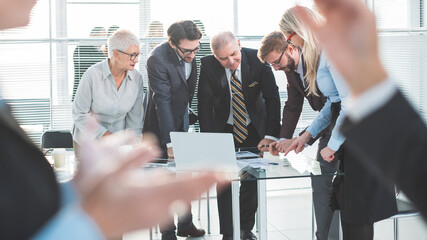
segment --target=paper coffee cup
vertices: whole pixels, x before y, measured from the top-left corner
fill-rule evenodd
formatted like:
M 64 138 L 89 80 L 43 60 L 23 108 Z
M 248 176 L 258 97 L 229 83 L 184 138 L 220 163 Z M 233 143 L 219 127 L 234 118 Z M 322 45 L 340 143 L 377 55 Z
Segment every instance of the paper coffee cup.
M 54 167 L 57 168 L 64 168 L 65 166 L 66 157 L 66 153 L 65 149 L 54 149 L 52 153 L 54 161 Z

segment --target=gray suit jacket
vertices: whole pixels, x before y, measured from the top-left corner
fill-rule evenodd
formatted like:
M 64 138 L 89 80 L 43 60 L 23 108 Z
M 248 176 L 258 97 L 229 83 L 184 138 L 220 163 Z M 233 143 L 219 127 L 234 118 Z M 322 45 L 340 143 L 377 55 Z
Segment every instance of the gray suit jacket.
M 196 85 L 197 77 L 197 68 L 195 58 L 192 63 L 192 71 L 188 80 L 186 80 L 176 53 L 168 42 L 163 42 L 151 51 L 147 61 L 148 85 L 147 93 L 144 100 L 145 106 L 144 105 L 145 112 L 144 117 L 143 132 L 153 132 L 159 139 L 161 147 L 165 148 L 165 144 L 170 142 L 169 132 L 173 131 L 183 131 L 183 118 L 188 105 L 191 101 L 193 97 Z

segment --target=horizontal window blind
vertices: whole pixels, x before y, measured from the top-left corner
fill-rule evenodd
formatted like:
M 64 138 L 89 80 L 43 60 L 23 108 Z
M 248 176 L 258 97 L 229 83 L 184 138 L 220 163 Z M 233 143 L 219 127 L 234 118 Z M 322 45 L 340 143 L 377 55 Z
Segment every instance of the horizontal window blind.
M 400 28 L 408 28 L 410 23 L 409 20 L 409 14 L 410 10 L 409 8 L 409 4 L 411 0 L 373 0 L 374 6 L 374 11 L 376 15 L 377 22 L 377 26 L 379 29 Z
M 427 96 L 424 94 L 427 89 L 427 43 L 427 29 L 424 25 L 425 9 L 424 0 L 374 0 L 374 10 L 376 14 L 377 24 L 379 31 L 379 43 L 381 58 L 391 78 L 400 88 L 416 110 L 419 111 L 424 120 L 427 120 L 427 115 L 426 110 L 427 104 Z
M 211 54 L 209 45 L 210 37 L 218 31 L 227 30 L 235 31 L 244 47 L 258 48 L 262 37 L 269 32 L 279 29 L 278 23 L 284 11 L 296 3 L 312 8 L 314 1 L 290 1 L 268 0 L 262 1 L 250 0 L 244 1 L 232 0 L 204 1 L 190 0 L 183 2 L 168 0 L 128 0 L 124 1 L 102 0 L 71 0 L 65 1 L 39 0 L 33 10 L 29 26 L 0 32 L 0 94 L 12 107 L 14 113 L 20 124 L 35 142 L 39 143 L 41 133 L 48 129 L 70 129 L 73 123 L 71 114 L 72 102 L 81 76 L 88 67 L 106 58 L 106 44 L 108 37 L 117 27 L 129 29 L 141 38 L 141 53 L 137 67 L 143 75 L 147 87 L 146 64 L 147 56 L 154 47 L 161 42 L 167 40 L 166 31 L 170 24 L 178 20 L 191 19 L 202 28 L 204 35 L 201 41 L 201 48 L 196 57 L 198 63 L 201 57 Z M 426 8 L 423 0 L 372 0 L 374 10 L 377 16 L 377 22 L 380 29 L 380 49 L 383 61 L 394 80 L 398 83 L 417 109 L 424 113 L 427 105 L 426 68 L 427 55 L 424 23 Z M 306 102 L 296 133 L 306 127 L 317 115 Z M 286 86 L 286 75 L 282 72 L 274 72 L 281 96 L 282 108 L 287 97 Z M 196 96 L 191 106 L 197 111 Z M 418 11 L 419 17 L 417 22 L 413 14 Z M 192 129 L 198 132 L 198 124 Z

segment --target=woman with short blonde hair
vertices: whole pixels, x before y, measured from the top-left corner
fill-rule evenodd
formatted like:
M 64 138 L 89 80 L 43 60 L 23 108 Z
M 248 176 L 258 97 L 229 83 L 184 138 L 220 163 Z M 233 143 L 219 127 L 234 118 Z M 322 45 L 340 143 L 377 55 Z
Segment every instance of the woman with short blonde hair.
M 77 155 L 82 133 L 87 117 L 92 115 L 98 119 L 97 134 L 98 139 L 124 129 L 133 131 L 138 135 L 142 135 L 143 108 L 142 110 L 143 96 L 143 78 L 139 71 L 134 68 L 139 61 L 140 49 L 140 42 L 137 36 L 128 30 L 120 29 L 108 38 L 108 58 L 90 67 L 83 75 L 78 87 L 73 104 L 72 113 L 74 122 L 72 130 L 76 156 Z

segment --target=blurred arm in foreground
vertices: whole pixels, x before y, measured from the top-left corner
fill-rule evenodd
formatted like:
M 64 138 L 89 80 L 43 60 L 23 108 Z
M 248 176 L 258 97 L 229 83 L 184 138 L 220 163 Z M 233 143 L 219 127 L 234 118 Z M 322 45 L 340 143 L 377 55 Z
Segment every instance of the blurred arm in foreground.
M 345 123 L 341 130 L 347 138 L 350 150 L 379 177 L 388 181 L 394 181 L 407 195 L 410 199 L 419 209 L 423 215 L 427 218 L 427 191 L 425 190 L 427 165 L 426 157 L 427 153 L 427 128 L 417 112 L 410 105 L 388 77 L 380 60 L 378 49 L 375 16 L 360 0 L 314 0 L 326 21 L 320 24 L 314 22 L 306 14 L 302 8 L 298 8 L 299 15 L 313 31 L 330 59 L 347 82 L 354 96 L 350 102 L 351 108 Z
M 77 174 L 73 181 L 76 190 L 81 200 L 76 203 L 71 202 L 60 210 L 41 233 L 43 239 L 54 239 L 66 237 L 68 232 L 70 236 L 79 237 L 78 232 L 82 230 L 77 222 L 89 218 L 98 228 L 102 237 L 116 237 L 133 230 L 150 227 L 168 220 L 170 213 L 175 211 L 184 213 L 187 209 L 182 209 L 192 200 L 208 189 L 217 180 L 213 173 L 198 176 L 177 178 L 173 175 L 158 171 L 148 172 L 140 169 L 141 165 L 151 160 L 159 155 L 159 151 L 155 145 L 145 141 L 125 151 L 121 146 L 135 143 L 137 137 L 127 134 L 115 134 L 98 141 L 93 141 L 96 127 L 94 120 L 92 120 L 89 127 L 85 132 L 84 144 L 81 145 L 81 160 Z M 82 215 L 72 219 L 64 216 L 67 209 L 81 211 Z

